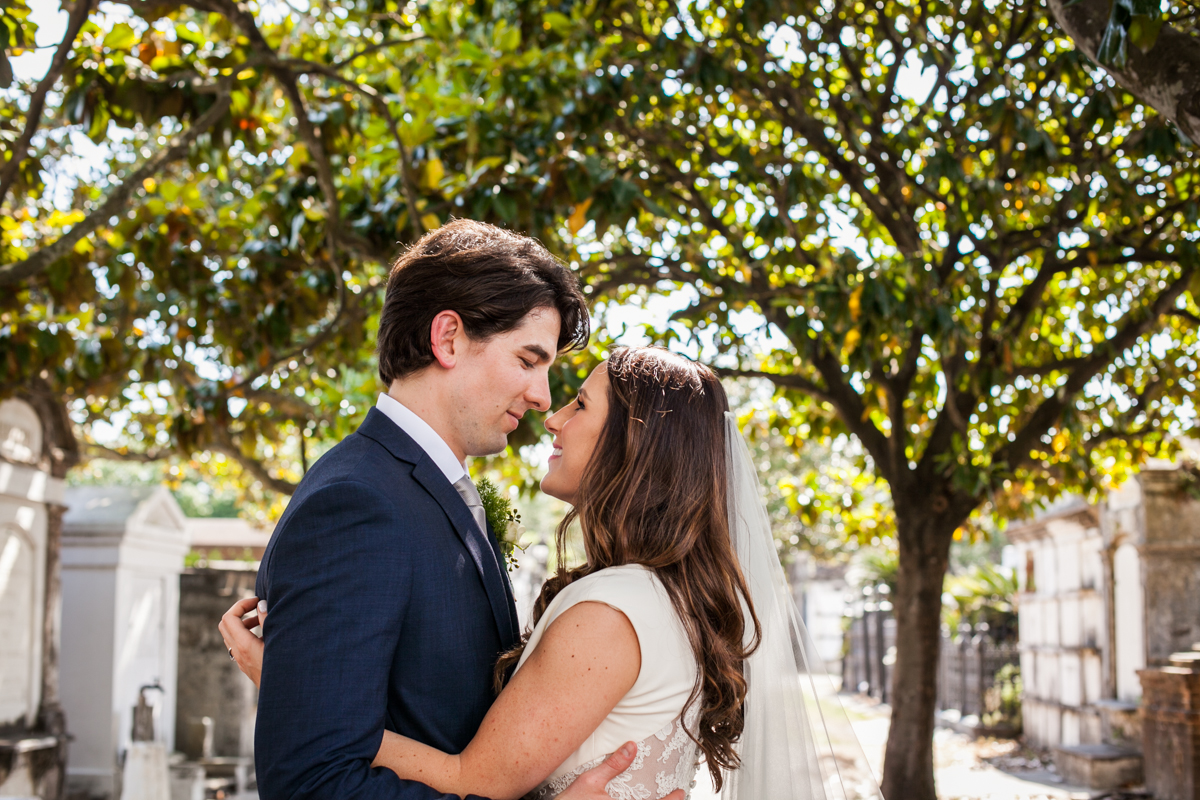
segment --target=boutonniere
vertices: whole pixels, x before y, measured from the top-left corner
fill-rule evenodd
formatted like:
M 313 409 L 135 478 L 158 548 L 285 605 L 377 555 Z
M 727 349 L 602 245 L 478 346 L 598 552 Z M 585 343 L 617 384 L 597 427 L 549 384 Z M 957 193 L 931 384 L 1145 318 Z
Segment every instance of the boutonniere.
M 519 543 L 525 531 L 519 512 L 514 508 L 506 493 L 502 493 L 495 484 L 485 477 L 476 480 L 476 487 L 481 499 L 487 521 L 497 538 L 507 569 L 511 572 L 518 566 L 516 553 L 517 549 L 523 552 L 526 548 Z

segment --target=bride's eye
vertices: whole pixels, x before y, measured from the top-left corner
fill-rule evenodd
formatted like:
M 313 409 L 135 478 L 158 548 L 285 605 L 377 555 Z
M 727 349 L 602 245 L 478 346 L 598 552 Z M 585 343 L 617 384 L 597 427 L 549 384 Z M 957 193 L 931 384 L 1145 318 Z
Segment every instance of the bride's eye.
M 582 398 L 578 397 L 574 400 L 579 410 L 583 410 L 585 406 Z

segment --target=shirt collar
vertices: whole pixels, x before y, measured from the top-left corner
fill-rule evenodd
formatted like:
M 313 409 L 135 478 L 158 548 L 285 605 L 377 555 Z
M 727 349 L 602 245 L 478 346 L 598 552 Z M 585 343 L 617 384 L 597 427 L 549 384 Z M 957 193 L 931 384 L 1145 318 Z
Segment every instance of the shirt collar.
M 452 484 L 467 474 L 465 468 L 439 434 L 414 412 L 386 393 L 380 393 L 376 407 L 419 445 Z

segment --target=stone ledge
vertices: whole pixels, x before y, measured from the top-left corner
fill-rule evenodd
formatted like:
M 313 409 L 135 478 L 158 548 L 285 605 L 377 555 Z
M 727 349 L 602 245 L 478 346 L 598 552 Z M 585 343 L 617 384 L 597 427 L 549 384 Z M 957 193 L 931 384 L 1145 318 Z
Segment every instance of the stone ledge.
M 1060 745 L 1052 747 L 1055 763 L 1059 772 L 1068 783 L 1095 789 L 1112 789 L 1141 783 L 1143 779 L 1143 759 L 1139 752 L 1131 748 L 1105 744 L 1087 744 L 1083 745 Z
M 56 748 L 61 740 L 56 736 L 46 736 L 38 737 L 0 737 L 0 752 L 25 753 Z

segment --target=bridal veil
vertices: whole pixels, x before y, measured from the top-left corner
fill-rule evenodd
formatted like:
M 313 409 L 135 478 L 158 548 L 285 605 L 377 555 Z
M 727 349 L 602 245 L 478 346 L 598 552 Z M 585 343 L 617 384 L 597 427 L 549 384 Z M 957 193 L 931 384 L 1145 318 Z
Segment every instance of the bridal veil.
M 753 460 L 733 414 L 726 413 L 726 429 L 730 532 L 761 627 L 762 643 L 747 660 L 744 666 L 748 686 L 744 730 L 738 746 L 741 767 L 728 773 L 720 796 L 725 800 L 881 800 L 881 795 L 832 682 L 809 637 L 790 592 L 775 543 Z

